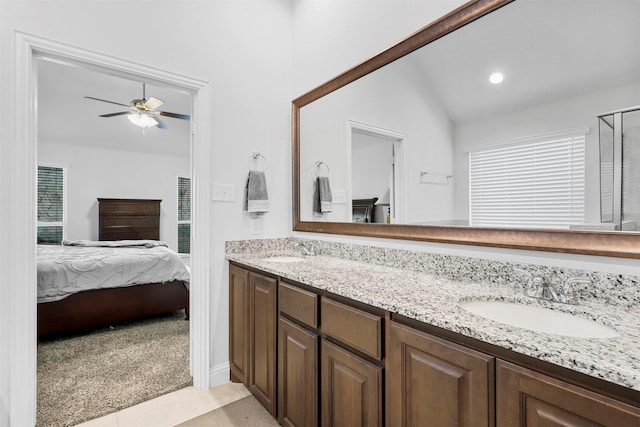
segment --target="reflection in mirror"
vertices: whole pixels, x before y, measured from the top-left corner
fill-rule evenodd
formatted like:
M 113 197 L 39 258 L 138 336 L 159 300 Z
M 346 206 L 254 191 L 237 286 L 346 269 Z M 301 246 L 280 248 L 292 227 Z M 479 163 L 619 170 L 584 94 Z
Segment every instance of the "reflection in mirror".
M 631 231 L 640 231 L 640 163 L 640 106 L 599 115 L 600 161 L 600 176 L 601 218 L 603 225 L 607 226 L 614 230 Z
M 556 1 L 518 0 L 304 106 L 299 110 L 299 213 L 301 221 L 352 222 L 354 217 L 353 199 L 377 198 L 373 222 L 415 225 L 465 226 L 507 229 L 608 230 L 639 231 L 640 227 L 640 189 L 639 115 L 637 109 L 626 113 L 616 134 L 614 119 L 601 116 L 602 111 L 619 111 L 638 104 L 640 92 L 640 31 L 640 2 L 624 0 L 600 1 Z M 331 165 L 331 187 L 338 195 L 331 213 L 313 215 L 312 207 L 314 163 L 320 159 Z M 383 130 L 382 142 L 363 142 L 361 136 L 376 138 L 374 129 Z M 496 72 L 502 73 L 502 83 L 493 83 L 489 77 Z M 376 154 L 376 146 L 385 146 L 384 154 Z M 354 128 L 354 123 L 363 125 L 368 131 Z M 616 143 L 625 149 L 616 151 Z M 382 156 L 390 158 L 385 165 Z

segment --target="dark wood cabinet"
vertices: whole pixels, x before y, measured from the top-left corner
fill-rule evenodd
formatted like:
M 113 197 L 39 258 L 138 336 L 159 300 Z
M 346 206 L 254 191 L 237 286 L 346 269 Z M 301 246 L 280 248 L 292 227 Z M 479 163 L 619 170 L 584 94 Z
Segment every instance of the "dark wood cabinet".
M 141 239 L 160 240 L 160 206 L 161 200 L 141 199 L 118 199 L 98 198 L 99 206 L 99 240 L 106 241 L 136 239 Z
M 253 394 L 272 415 L 276 416 L 276 375 L 277 307 L 276 303 L 277 279 L 265 275 L 254 273 L 234 265 L 229 266 L 229 287 L 230 299 L 229 314 L 230 324 L 229 351 L 231 380 L 244 383 Z
M 386 381 L 387 425 L 396 426 L 489 426 L 494 424 L 494 359 L 489 356 L 400 324 L 391 322 L 389 346 L 387 350 Z
M 277 280 L 270 277 L 249 272 L 250 308 L 250 364 L 249 389 L 254 395 L 272 415 L 276 417 L 276 368 L 277 364 L 276 355 L 277 329 L 277 308 L 276 304 Z
M 278 406 L 279 422 L 284 426 L 312 427 L 318 425 L 318 337 L 315 333 L 308 331 L 280 316 L 279 325 L 278 354 Z
M 382 325 L 383 321 L 381 317 L 333 300 L 328 298 L 323 297 L 321 300 L 321 328 L 322 332 L 359 351 L 377 360 L 382 360 Z
M 323 339 L 321 345 L 321 425 L 338 427 L 371 426 L 382 426 L 383 393 L 382 368 L 371 363 Z
M 578 382 L 573 374 L 557 373 L 501 350 L 485 346 L 461 336 L 302 284 L 286 283 L 273 276 L 232 264 L 229 271 L 230 313 L 229 355 L 232 381 L 242 381 L 283 426 L 438 426 L 640 426 L 640 408 L 622 394 L 607 394 L 610 390 Z
M 230 323 L 229 338 L 229 356 L 231 376 L 231 380 L 235 382 L 240 382 L 246 385 L 249 385 L 249 327 L 250 323 L 249 306 L 249 272 L 232 264 L 229 267 L 229 319 Z
M 279 283 L 279 319 L 278 378 L 279 423 L 286 426 L 383 426 L 383 408 L 382 317 L 286 283 Z
M 498 359 L 496 367 L 497 426 L 542 426 L 555 427 L 574 426 L 578 427 L 596 426 L 635 427 L 640 426 L 640 409 L 614 400 L 607 397 L 510 363 Z

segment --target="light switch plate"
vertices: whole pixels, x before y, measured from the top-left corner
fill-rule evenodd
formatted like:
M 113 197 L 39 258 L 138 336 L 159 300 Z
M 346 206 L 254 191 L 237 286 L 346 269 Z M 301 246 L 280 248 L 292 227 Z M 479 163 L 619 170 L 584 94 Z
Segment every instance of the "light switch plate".
M 341 204 L 346 203 L 346 190 L 333 190 L 332 193 L 332 203 Z
M 236 199 L 236 185 L 230 184 L 212 183 L 212 200 L 215 201 L 234 202 Z

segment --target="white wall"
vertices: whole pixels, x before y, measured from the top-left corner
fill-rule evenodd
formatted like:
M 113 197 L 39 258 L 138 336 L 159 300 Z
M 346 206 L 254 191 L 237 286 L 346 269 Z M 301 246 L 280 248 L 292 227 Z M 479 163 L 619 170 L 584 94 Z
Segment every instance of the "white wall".
M 389 139 L 366 135 L 354 132 L 352 136 L 352 194 L 354 199 L 362 199 L 376 197 L 380 200 L 384 195 L 390 191 L 391 160 L 393 155 L 393 141 Z
M 293 47 L 295 60 L 294 66 L 293 96 L 297 97 L 354 66 L 368 59 L 401 40 L 410 34 L 466 2 L 465 0 L 432 0 L 426 1 L 404 0 L 294 0 L 293 5 L 293 22 L 294 28 Z
M 271 212 L 263 216 L 263 237 L 285 236 L 291 233 L 290 112 L 292 69 L 292 49 L 291 3 L 287 0 L 156 1 L 122 1 L 116 2 L 71 0 L 59 1 L 5 0 L 0 3 L 0 94 L 0 134 L 2 167 L 0 171 L 0 184 L 4 192 L 17 171 L 5 154 L 18 146 L 11 138 L 13 107 L 11 103 L 14 29 L 64 43 L 207 81 L 211 88 L 211 180 L 237 185 L 236 202 L 212 202 L 210 223 L 212 231 L 210 270 L 211 274 L 211 367 L 218 368 L 222 378 L 229 373 L 224 368 L 228 360 L 228 327 L 227 264 L 224 258 L 224 241 L 253 237 L 249 232 L 249 218 L 242 210 L 242 193 L 247 173 L 246 162 L 252 151 L 260 151 L 268 161 L 267 181 L 271 203 Z M 11 326 L 7 308 L 8 284 L 2 282 L 0 290 L 0 330 L 0 400 L 8 403 L 8 330 Z M 6 267 L 5 257 L 0 255 L 0 272 Z M 3 246 L 2 255 L 10 249 Z
M 67 215 L 66 238 L 70 240 L 85 239 L 98 241 L 98 205 L 97 198 L 129 198 L 158 199 L 162 200 L 160 218 L 160 239 L 168 243 L 169 247 L 177 251 L 177 176 L 190 177 L 190 158 L 127 151 L 111 150 L 75 145 L 41 142 L 38 147 L 38 164 L 67 168 Z

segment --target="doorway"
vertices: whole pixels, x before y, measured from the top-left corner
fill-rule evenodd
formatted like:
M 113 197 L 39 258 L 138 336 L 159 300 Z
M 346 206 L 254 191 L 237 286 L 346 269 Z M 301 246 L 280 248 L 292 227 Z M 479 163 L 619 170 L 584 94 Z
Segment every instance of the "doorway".
M 72 310 L 51 307 L 54 303 L 42 304 L 48 295 L 68 290 L 69 282 L 78 284 L 74 291 L 97 280 L 97 285 L 108 287 L 144 282 L 148 272 L 159 271 L 146 260 L 160 255 L 174 269 L 157 279 L 187 278 L 188 274 L 190 233 L 190 121 L 192 98 L 190 93 L 110 75 L 101 70 L 90 70 L 75 64 L 38 56 L 36 60 L 38 120 L 38 278 L 42 277 L 42 257 L 59 259 L 84 250 L 67 246 L 90 241 L 92 246 L 115 245 L 119 242 L 95 242 L 101 240 L 151 239 L 165 241 L 169 248 L 128 248 L 94 247 L 90 249 L 101 260 L 90 280 L 86 274 L 74 275 L 80 265 L 83 272 L 91 267 L 76 257 L 65 269 L 70 280 L 49 279 L 38 284 L 38 332 L 45 332 Z M 178 312 L 149 303 L 159 314 L 153 317 L 138 318 L 140 310 L 133 310 L 114 321 L 83 330 L 39 337 L 37 348 L 37 423 L 45 425 L 77 424 L 191 385 L 189 361 L 189 323 L 182 311 Z M 131 104 L 140 99 L 152 101 L 157 115 L 132 114 Z M 103 211 L 127 207 L 140 212 L 134 217 L 122 216 L 103 218 Z M 123 283 L 103 269 L 109 265 L 132 267 L 122 270 Z M 130 299 L 120 296 L 117 308 L 104 311 L 126 313 Z M 130 119 L 147 118 L 159 124 L 147 128 L 134 124 Z M 159 223 L 143 213 L 157 205 Z M 116 291 L 133 291 L 146 286 L 127 286 Z M 66 301 L 92 294 L 74 292 Z M 180 113 L 178 118 L 159 115 L 165 111 Z M 112 264 L 109 260 L 122 255 L 122 264 Z M 132 383 L 131 377 L 139 378 L 144 387 Z M 109 226 L 113 237 L 108 237 L 102 225 Z M 78 326 L 84 315 L 68 323 Z M 157 291 L 172 289 L 171 285 L 161 285 Z M 54 291 L 43 284 L 59 284 Z M 102 304 L 96 304 L 95 309 L 102 313 Z M 185 286 L 177 285 L 182 292 L 186 295 Z M 122 199 L 129 200 L 127 205 L 119 204 Z
M 27 284 L 12 290 L 11 297 L 12 319 L 10 337 L 10 412 L 12 421 L 19 425 L 34 425 L 36 402 L 36 313 L 35 252 L 36 234 L 35 225 L 37 145 L 37 58 L 43 56 L 139 81 L 147 81 L 192 93 L 192 122 L 198 124 L 198 133 L 191 131 L 191 162 L 193 198 L 192 213 L 192 245 L 190 295 L 191 320 L 190 325 L 191 371 L 195 389 L 204 389 L 209 387 L 209 311 L 210 301 L 208 261 L 210 248 L 208 189 L 210 148 L 209 99 L 209 83 L 143 65 L 134 63 L 26 34 L 16 33 L 16 64 L 14 102 L 16 114 L 14 138 L 15 143 L 11 151 L 15 164 L 15 179 L 11 187 L 11 196 L 14 204 L 11 214 L 13 230 L 7 243 L 14 248 L 8 276 L 12 282 Z
M 349 165 L 350 169 L 350 190 L 351 200 L 371 200 L 373 207 L 371 222 L 380 223 L 401 223 L 403 214 L 402 202 L 403 198 L 403 142 L 406 136 L 402 133 L 356 122 L 349 121 L 349 151 L 348 156 L 351 160 Z

